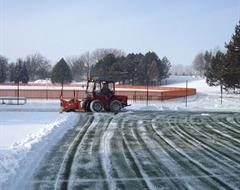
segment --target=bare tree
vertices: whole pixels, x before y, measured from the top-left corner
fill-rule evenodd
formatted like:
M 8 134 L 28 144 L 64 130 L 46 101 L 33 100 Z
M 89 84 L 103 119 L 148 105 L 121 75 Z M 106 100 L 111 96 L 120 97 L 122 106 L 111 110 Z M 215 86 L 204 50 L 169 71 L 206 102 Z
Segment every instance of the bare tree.
M 182 75 L 184 71 L 184 66 L 182 64 L 178 64 L 176 65 L 172 65 L 172 67 L 170 69 L 170 73 L 173 75 Z
M 90 78 L 91 68 L 91 67 L 94 63 L 93 58 L 90 52 L 84 52 L 86 53 L 82 54 L 80 58 L 83 62 L 86 69 L 86 74 L 87 78 Z
M 113 54 L 116 58 L 120 57 L 125 56 L 125 54 L 122 50 L 110 48 L 111 49 L 107 49 L 101 48 L 102 49 L 97 49 L 92 52 L 92 59 L 95 63 L 100 60 L 104 58 L 105 56 L 109 54 Z
M 197 54 L 194 59 L 193 62 L 193 68 L 198 72 L 201 77 L 204 76 L 205 68 L 205 64 L 204 53 L 200 52 L 202 53 Z
M 27 56 L 25 60 L 29 75 L 29 79 L 32 81 L 38 79 L 44 79 L 51 76 L 50 75 L 51 65 L 50 65 L 48 60 L 40 54 L 36 53 L 37 54 L 29 55 Z
M 170 69 L 170 73 L 173 75 L 192 75 L 194 74 L 194 70 L 192 65 L 186 65 L 179 64 L 175 65 L 172 65 Z
M 84 76 L 86 69 L 85 63 L 83 59 L 81 58 L 83 57 L 71 56 L 69 57 L 67 57 L 66 61 L 71 68 L 72 72 L 73 78 L 75 81 L 80 81 L 84 79 Z

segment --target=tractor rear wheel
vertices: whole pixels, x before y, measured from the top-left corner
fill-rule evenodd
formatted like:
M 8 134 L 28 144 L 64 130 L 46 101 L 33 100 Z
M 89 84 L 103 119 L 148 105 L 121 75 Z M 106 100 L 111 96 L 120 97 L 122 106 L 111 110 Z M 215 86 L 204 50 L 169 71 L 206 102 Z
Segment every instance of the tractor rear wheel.
M 103 106 L 101 102 L 102 101 L 97 100 L 93 100 L 90 104 L 90 110 L 93 112 L 99 112 L 103 110 Z
M 122 106 L 121 102 L 118 100 L 113 100 L 110 104 L 110 111 L 113 112 L 119 112 L 121 110 Z

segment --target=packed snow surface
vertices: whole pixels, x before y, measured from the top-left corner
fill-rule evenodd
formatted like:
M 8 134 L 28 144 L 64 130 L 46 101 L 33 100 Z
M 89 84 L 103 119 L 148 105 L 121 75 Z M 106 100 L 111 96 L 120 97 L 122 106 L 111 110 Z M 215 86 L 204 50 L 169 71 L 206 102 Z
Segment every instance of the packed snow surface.
M 55 145 L 45 156 L 31 179 L 25 176 L 12 183 L 11 189 L 15 189 L 19 188 L 27 190 L 48 189 L 68 189 L 72 190 L 83 189 L 149 189 L 153 190 L 158 189 L 240 189 L 240 145 L 240 131 L 239 127 L 240 121 L 239 113 L 209 112 L 191 112 L 161 111 L 131 111 L 120 113 L 116 115 L 112 113 L 79 113 L 80 120 L 77 125 L 66 132 L 64 137 L 59 141 Z M 31 173 L 32 169 L 26 171 L 26 173 Z

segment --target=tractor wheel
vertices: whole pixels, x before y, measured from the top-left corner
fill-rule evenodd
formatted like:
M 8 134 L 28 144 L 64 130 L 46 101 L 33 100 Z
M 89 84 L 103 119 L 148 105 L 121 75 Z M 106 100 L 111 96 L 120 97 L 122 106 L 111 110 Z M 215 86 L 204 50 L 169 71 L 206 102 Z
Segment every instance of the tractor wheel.
M 101 102 L 98 100 L 93 100 L 90 104 L 90 110 L 93 112 L 99 112 L 103 110 L 103 106 Z
M 110 104 L 110 111 L 116 113 L 114 112 L 119 112 L 121 110 L 122 106 L 121 102 L 118 100 L 113 100 Z

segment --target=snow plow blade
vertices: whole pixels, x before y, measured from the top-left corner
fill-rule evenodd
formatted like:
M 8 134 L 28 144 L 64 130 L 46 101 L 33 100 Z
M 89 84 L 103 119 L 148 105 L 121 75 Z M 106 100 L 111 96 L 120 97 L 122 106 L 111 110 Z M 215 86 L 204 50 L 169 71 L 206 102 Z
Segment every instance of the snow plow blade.
M 81 100 L 79 100 L 75 98 L 68 100 L 66 100 L 62 98 L 60 99 L 60 103 L 62 110 L 60 111 L 64 112 L 63 111 L 67 112 L 74 111 L 83 111 L 83 108 L 81 106 Z

